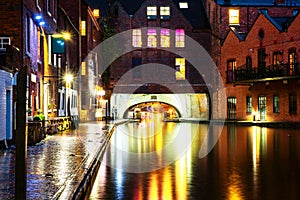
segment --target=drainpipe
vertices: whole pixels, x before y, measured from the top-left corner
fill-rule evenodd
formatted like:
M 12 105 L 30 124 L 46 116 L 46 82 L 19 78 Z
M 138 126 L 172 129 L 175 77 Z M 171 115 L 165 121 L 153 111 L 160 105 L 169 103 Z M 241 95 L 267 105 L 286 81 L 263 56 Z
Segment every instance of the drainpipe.
M 15 177 L 15 199 L 26 199 L 27 165 L 27 139 L 26 116 L 26 101 L 27 67 L 22 66 L 24 65 L 23 55 L 24 53 L 24 42 L 23 38 L 24 22 L 24 1 L 20 0 L 20 5 L 21 9 L 20 14 L 20 37 L 21 41 L 20 48 L 21 68 L 18 74 L 17 81 L 17 85 L 16 120 L 16 125 L 17 123 L 16 132 L 16 142 L 15 140 L 16 148 L 16 154 Z

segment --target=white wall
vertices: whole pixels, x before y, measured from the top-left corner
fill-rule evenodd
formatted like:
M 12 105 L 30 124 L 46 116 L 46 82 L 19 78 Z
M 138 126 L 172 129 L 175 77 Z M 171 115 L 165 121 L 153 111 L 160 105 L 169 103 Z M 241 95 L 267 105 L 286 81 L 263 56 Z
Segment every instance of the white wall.
M 12 86 L 12 74 L 8 72 L 1 70 L 0 71 L 0 114 L 1 112 L 0 119 L 0 140 L 8 139 L 8 140 L 12 139 L 12 117 L 13 119 L 12 112 L 13 108 L 12 107 L 12 93 L 13 95 Z M 9 97 L 8 95 L 9 100 L 7 105 L 7 93 L 9 90 Z M 9 112 L 7 116 L 7 108 L 9 108 Z
M 127 109 L 135 105 L 146 102 L 159 102 L 166 103 L 173 106 L 179 111 L 182 118 L 197 118 L 205 120 L 205 119 L 209 119 L 209 105 L 208 101 L 207 94 L 203 93 L 204 94 L 195 94 L 190 93 L 186 94 L 113 94 L 111 98 L 111 110 L 113 107 L 117 108 L 117 118 L 122 118 Z M 112 109 L 110 113 L 113 113 Z

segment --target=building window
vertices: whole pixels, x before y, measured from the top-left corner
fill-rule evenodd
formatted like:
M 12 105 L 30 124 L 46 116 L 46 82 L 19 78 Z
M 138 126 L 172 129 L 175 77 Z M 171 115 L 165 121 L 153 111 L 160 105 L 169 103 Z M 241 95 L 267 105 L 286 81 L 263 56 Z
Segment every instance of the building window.
M 175 47 L 184 47 L 185 45 L 185 34 L 184 29 L 176 29 L 175 34 Z
M 141 78 L 141 68 L 135 68 L 141 65 L 142 63 L 142 59 L 139 57 L 133 57 L 132 60 L 132 69 L 133 67 L 132 74 L 132 78 L 134 79 Z
M 11 44 L 10 37 L 0 37 L 0 50 L 5 50 L 7 46 Z
M 95 18 L 99 18 L 100 17 L 100 13 L 99 9 L 94 9 L 93 11 L 93 15 Z
M 147 34 L 148 38 L 147 39 L 148 47 L 157 47 L 157 36 L 156 29 L 148 29 Z
M 147 19 L 156 19 L 157 17 L 157 7 L 155 6 L 148 6 L 147 9 Z
M 142 45 L 142 34 L 141 29 L 133 29 L 132 32 L 132 43 L 133 47 L 141 47 Z
M 292 49 L 291 50 L 290 48 L 288 57 L 289 61 L 288 59 L 289 69 L 289 73 L 290 75 L 294 75 L 295 73 L 296 56 L 296 49 L 294 48 Z
M 266 97 L 264 96 L 259 96 L 258 99 L 258 106 L 259 120 L 266 120 Z
M 279 96 L 278 95 L 274 95 L 273 98 L 273 112 L 275 113 L 279 113 L 280 111 L 280 103 Z
M 236 118 L 236 97 L 228 97 L 227 100 L 227 118 L 230 119 L 235 120 Z
M 289 114 L 297 114 L 297 95 L 294 93 L 290 93 L 289 96 Z
M 182 9 L 187 9 L 188 7 L 188 3 L 186 2 L 179 2 L 179 8 Z
M 236 64 L 236 60 L 228 60 L 227 63 L 227 82 L 230 83 L 234 82 L 235 80 L 235 76 Z
M 252 97 L 248 96 L 246 98 L 246 112 L 250 114 L 251 112 L 252 114 Z
M 177 58 L 175 59 L 176 73 L 175 71 L 176 75 L 175 73 L 176 80 L 185 80 L 185 58 Z
M 252 58 L 249 56 L 247 56 L 246 59 L 246 68 L 248 71 L 252 69 Z
M 81 64 L 81 75 L 84 76 L 86 75 L 86 63 L 83 61 Z
M 170 47 L 170 30 L 168 29 L 161 29 L 160 32 L 160 38 L 161 36 L 160 41 L 161 48 L 162 47 Z
M 229 25 L 239 25 L 239 10 L 237 9 L 229 9 Z
M 282 64 L 283 58 L 283 53 L 279 51 L 278 52 L 274 52 L 273 55 L 273 65 L 278 65 Z
M 80 32 L 81 30 L 81 36 L 86 36 L 86 21 L 81 21 Z
M 164 6 L 160 7 L 160 18 L 163 19 L 169 19 L 170 17 L 170 7 L 168 6 Z

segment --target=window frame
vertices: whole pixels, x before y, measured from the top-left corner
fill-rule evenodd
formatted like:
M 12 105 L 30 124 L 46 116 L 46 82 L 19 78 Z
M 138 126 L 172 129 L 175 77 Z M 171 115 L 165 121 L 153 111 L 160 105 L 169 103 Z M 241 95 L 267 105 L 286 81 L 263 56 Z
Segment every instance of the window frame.
M 175 47 L 180 48 L 184 48 L 185 46 L 185 30 L 183 29 L 176 29 L 175 32 Z
M 252 114 L 252 97 L 250 96 L 246 96 L 246 113 L 248 114 Z
M 279 95 L 274 95 L 273 98 L 273 113 L 280 113 L 280 99 Z
M 0 37 L 0 50 L 4 50 L 7 48 L 4 46 L 8 45 L 11 45 L 11 41 L 10 37 Z M 8 40 L 8 44 L 7 42 L 4 42 L 4 40 Z
M 162 28 L 161 30 L 160 28 L 160 46 L 164 48 L 169 48 L 170 46 L 170 31 L 171 30 Z
M 240 24 L 240 14 L 239 9 L 235 8 L 230 8 L 228 11 L 228 18 L 229 22 L 228 20 L 229 25 L 234 26 L 239 26 Z
M 186 80 L 186 59 L 181 57 L 176 57 L 175 60 L 175 68 L 176 72 L 175 73 L 175 77 L 177 81 L 180 80 Z
M 161 6 L 160 9 L 160 19 L 165 20 L 169 20 L 170 18 L 170 14 L 171 10 L 170 12 L 170 6 Z
M 140 29 L 132 29 L 132 46 L 136 48 L 142 47 L 142 30 Z
M 147 29 L 147 47 L 150 48 L 156 48 L 157 46 L 157 30 L 155 29 Z M 155 43 L 155 45 L 150 45 L 153 44 L 154 41 Z
M 147 6 L 147 10 L 146 12 L 148 21 L 149 20 L 156 20 L 157 18 L 157 6 Z

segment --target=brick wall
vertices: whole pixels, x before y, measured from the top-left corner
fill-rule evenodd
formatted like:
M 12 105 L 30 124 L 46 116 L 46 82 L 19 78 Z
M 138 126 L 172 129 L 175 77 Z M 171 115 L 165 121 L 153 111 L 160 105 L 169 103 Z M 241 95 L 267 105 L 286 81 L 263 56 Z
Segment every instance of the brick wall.
M 171 0 L 164 1 L 148 0 L 140 6 L 140 8 L 130 17 L 129 15 L 123 8 L 121 4 L 117 2 L 112 5 L 113 8 L 118 5 L 118 16 L 115 20 L 114 25 L 118 33 L 129 30 L 132 28 L 155 27 L 161 27 L 173 30 L 179 28 L 185 30 L 185 34 L 190 37 L 204 47 L 205 50 L 210 54 L 212 53 L 211 42 L 211 34 L 210 30 L 195 30 L 183 14 Z M 148 49 L 138 50 L 130 53 L 115 61 L 112 65 L 110 75 L 111 73 L 111 87 L 128 71 L 132 69 L 132 57 L 142 57 L 142 64 L 151 63 L 160 63 L 175 69 L 175 54 L 169 52 L 166 47 L 166 51 L 155 49 Z M 147 20 L 146 10 L 148 5 L 156 5 L 159 13 L 159 7 L 167 5 L 170 6 L 171 13 L 169 20 L 161 20 L 158 16 L 156 20 Z M 198 74 L 186 60 L 186 77 L 190 82 L 195 83 L 202 82 L 200 75 Z M 142 34 L 143 42 L 143 46 L 146 46 L 147 42 L 147 34 L 146 32 Z M 165 88 L 161 87 L 161 88 L 156 87 L 158 93 L 168 92 Z M 171 46 L 174 46 L 175 40 L 175 35 L 170 35 Z M 153 88 L 149 88 L 149 93 L 154 93 Z M 174 74 L 174 81 L 175 79 L 175 72 Z M 159 37 L 157 37 L 158 41 Z
M 288 27 L 287 31 L 281 32 L 261 13 L 248 33 L 244 41 L 239 40 L 233 31 L 230 31 L 225 40 L 221 49 L 221 64 L 219 69 L 226 87 L 226 93 L 228 97 L 237 97 L 237 103 L 236 107 L 238 120 L 251 120 L 258 108 L 258 96 L 266 96 L 267 101 L 266 120 L 271 121 L 299 121 L 300 111 L 299 113 L 300 99 L 300 89 L 296 86 L 300 84 L 298 79 L 293 80 L 293 79 L 280 80 L 270 79 L 259 82 L 248 82 L 243 85 L 228 83 L 226 83 L 226 79 L 227 61 L 231 59 L 235 59 L 238 67 L 246 64 L 246 57 L 249 56 L 252 58 L 252 67 L 256 68 L 258 64 L 258 48 L 266 48 L 266 66 L 273 64 L 273 53 L 280 50 L 283 54 L 283 63 L 288 63 L 288 53 L 290 49 L 295 48 L 296 50 L 296 62 L 300 62 L 299 55 L 300 38 L 298 34 L 300 31 L 299 22 L 300 24 L 300 18 L 299 14 L 293 21 L 292 24 Z M 289 93 L 297 93 L 297 114 L 289 114 Z M 273 96 L 278 95 L 280 99 L 280 113 L 273 113 Z M 246 96 L 251 96 L 253 105 L 252 106 L 253 113 L 246 113 Z M 264 37 L 260 40 L 258 34 L 262 29 L 264 33 Z

